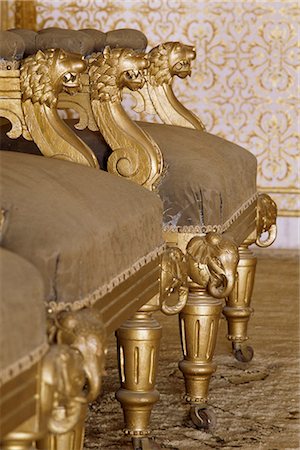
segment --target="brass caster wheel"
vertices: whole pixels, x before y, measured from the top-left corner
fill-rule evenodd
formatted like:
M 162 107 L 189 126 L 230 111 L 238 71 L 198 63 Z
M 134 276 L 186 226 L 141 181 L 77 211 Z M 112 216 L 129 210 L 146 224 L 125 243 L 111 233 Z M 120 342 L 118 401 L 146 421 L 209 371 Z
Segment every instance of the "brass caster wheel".
M 232 343 L 233 354 L 236 359 L 237 360 L 241 362 L 249 362 L 253 359 L 254 353 L 253 347 L 249 346 L 243 345 L 239 343 Z
M 214 412 L 210 409 L 201 407 L 202 406 L 193 405 L 195 406 L 191 406 L 190 413 L 190 417 L 193 423 L 196 427 L 198 429 L 202 431 L 211 431 L 215 428 L 216 424 L 216 417 Z
M 133 450 L 159 450 L 162 448 L 157 444 L 151 439 L 144 437 L 137 437 L 132 439 L 132 446 Z

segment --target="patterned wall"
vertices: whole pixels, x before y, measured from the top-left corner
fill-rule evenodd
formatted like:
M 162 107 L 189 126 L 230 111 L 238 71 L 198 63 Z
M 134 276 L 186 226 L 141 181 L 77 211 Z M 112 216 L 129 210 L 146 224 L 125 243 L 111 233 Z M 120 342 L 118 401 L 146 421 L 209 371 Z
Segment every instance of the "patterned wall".
M 297 32 L 299 21 L 299 7 L 297 2 L 228 1 L 216 2 L 208 0 L 108 0 L 47 1 L 37 0 L 37 28 L 55 26 L 76 28 L 93 27 L 105 31 L 122 27 L 140 28 L 148 37 L 150 46 L 169 40 L 179 40 L 196 46 L 197 54 L 192 77 L 185 81 L 177 80 L 175 90 L 179 98 L 198 115 L 202 118 L 208 130 L 244 146 L 257 156 L 259 163 L 258 183 L 261 189 L 271 193 L 279 207 L 281 215 L 294 216 L 300 214 L 299 155 L 299 134 L 297 128 L 297 62 Z

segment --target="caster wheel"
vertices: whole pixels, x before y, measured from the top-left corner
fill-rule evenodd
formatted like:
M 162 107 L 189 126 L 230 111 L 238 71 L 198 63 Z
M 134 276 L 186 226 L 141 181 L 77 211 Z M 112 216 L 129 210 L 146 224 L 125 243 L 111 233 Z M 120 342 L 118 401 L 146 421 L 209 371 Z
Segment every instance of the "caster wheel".
M 210 409 L 206 408 L 202 408 L 198 406 L 192 406 L 190 412 L 190 416 L 193 423 L 196 427 L 198 429 L 202 431 L 211 431 L 215 428 L 216 424 L 216 417 L 214 412 Z
M 232 345 L 234 357 L 235 357 L 237 361 L 242 362 L 249 362 L 253 359 L 254 353 L 254 351 L 252 347 L 250 346 L 242 346 L 241 344 L 237 344 L 233 343 Z

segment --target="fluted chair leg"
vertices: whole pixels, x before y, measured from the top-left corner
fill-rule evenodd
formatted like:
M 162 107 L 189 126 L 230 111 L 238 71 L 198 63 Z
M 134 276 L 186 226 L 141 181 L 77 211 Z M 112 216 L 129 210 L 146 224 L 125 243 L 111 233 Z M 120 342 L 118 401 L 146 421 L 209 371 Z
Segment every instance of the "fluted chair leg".
M 150 417 L 153 406 L 159 399 L 159 393 L 155 388 L 155 383 L 157 370 L 159 346 L 161 337 L 161 326 L 152 316 L 151 306 L 146 305 L 130 319 L 125 322 L 116 332 L 118 350 L 119 368 L 121 387 L 116 394 L 116 398 L 121 404 L 123 410 L 125 425 L 124 433 L 132 437 L 133 449 L 153 448 L 149 439 L 150 431 Z
M 179 367 L 184 376 L 186 392 L 185 397 L 186 401 L 191 405 L 191 418 L 195 425 L 200 429 L 210 429 L 214 427 L 215 423 L 214 413 L 207 408 L 207 402 L 209 385 L 212 374 L 216 369 L 216 364 L 212 361 L 216 343 L 220 316 L 223 304 L 221 300 L 216 299 L 212 297 L 204 290 L 195 286 L 190 289 L 187 304 L 179 316 L 182 348 L 184 359 L 179 363 Z
M 81 412 L 80 417 L 76 426 L 72 430 L 67 433 L 56 435 L 57 434 L 48 433 L 44 440 L 40 441 L 37 445 L 37 449 L 44 450 L 82 450 L 83 448 L 84 437 L 85 429 L 85 421 L 87 413 L 87 404 L 82 404 L 82 408 Z M 59 420 L 63 421 L 65 414 L 65 409 L 59 407 L 55 409 L 54 413 Z
M 234 288 L 231 293 L 226 299 L 226 305 L 223 310 L 223 313 L 227 320 L 228 328 L 228 332 L 227 336 L 228 340 L 232 342 L 233 354 L 238 361 L 245 362 L 249 362 L 253 357 L 253 348 L 245 343 L 248 339 L 248 323 L 253 310 L 251 307 L 251 300 L 254 283 L 255 274 L 257 259 L 249 249 L 245 243 L 239 249 L 240 260 L 238 264 L 236 282 Z
M 5 437 L 5 438 L 1 444 L 1 450 L 33 450 L 35 449 L 34 444 L 34 437 L 29 434 L 25 433 L 11 433 L 11 434 Z

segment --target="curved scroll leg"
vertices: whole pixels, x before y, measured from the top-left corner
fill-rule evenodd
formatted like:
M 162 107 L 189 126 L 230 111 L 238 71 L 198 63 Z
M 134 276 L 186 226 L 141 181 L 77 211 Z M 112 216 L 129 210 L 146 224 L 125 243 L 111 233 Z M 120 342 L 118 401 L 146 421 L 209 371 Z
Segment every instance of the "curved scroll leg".
M 186 393 L 185 396 L 186 401 L 191 405 L 191 419 L 198 428 L 205 430 L 213 428 L 215 422 L 215 418 L 213 412 L 207 409 L 207 400 L 210 380 L 212 374 L 216 369 L 216 365 L 212 360 L 215 348 L 220 317 L 223 303 L 219 300 L 212 297 L 202 288 L 200 288 L 196 285 L 191 285 L 188 300 L 186 305 L 179 316 L 182 348 L 184 359 L 179 363 L 179 367 L 184 376 Z
M 226 298 L 226 305 L 223 310 L 223 313 L 227 319 L 228 329 L 227 339 L 232 342 L 233 354 L 238 361 L 245 362 L 251 361 L 254 353 L 252 347 L 244 344 L 248 339 L 247 330 L 250 317 L 253 310 L 250 306 L 254 282 L 257 259 L 249 249 L 246 243 L 239 247 L 239 253 L 240 259 L 237 270 L 237 279 L 233 290 L 230 295 Z
M 125 322 L 116 332 L 118 351 L 119 368 L 121 387 L 116 394 L 116 398 L 121 404 L 123 410 L 125 425 L 124 433 L 132 438 L 133 447 L 135 450 L 142 449 L 150 449 L 154 448 L 148 438 L 150 433 L 149 425 L 151 412 L 154 405 L 159 399 L 159 393 L 155 388 L 155 384 L 158 360 L 158 356 L 161 333 L 161 326 L 152 316 L 152 312 L 159 307 L 148 304 L 143 307 L 130 319 Z

